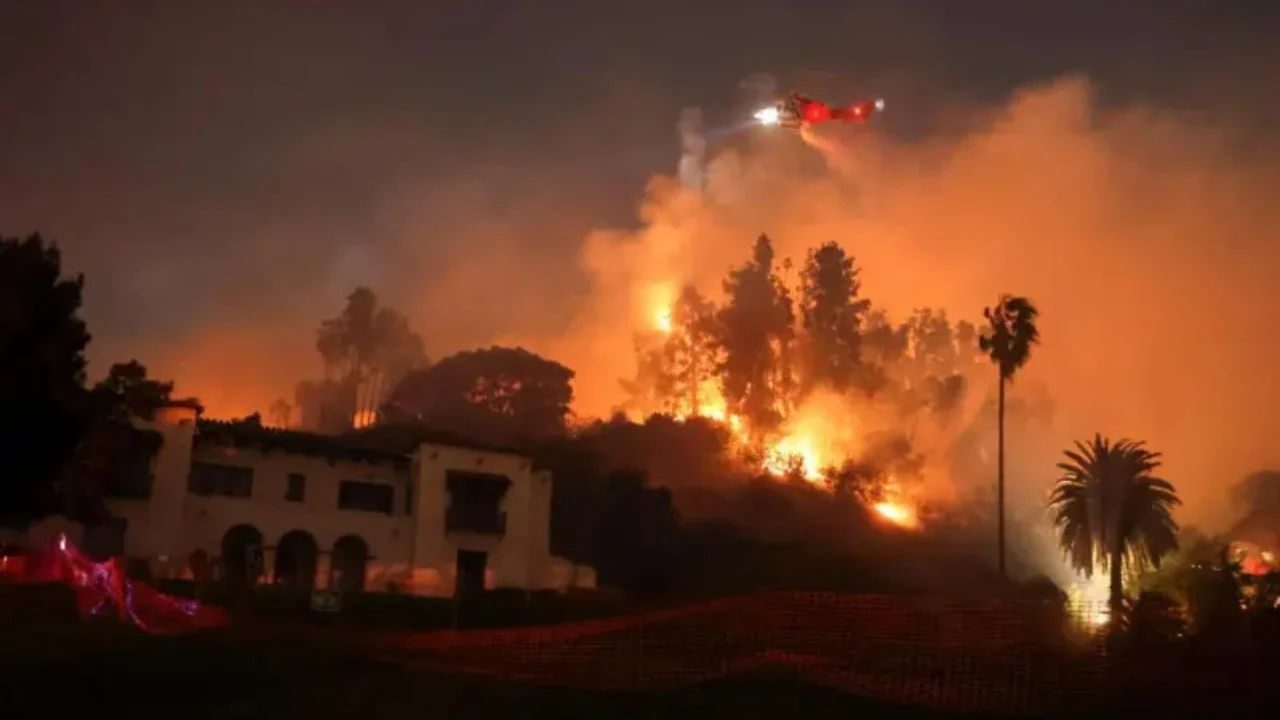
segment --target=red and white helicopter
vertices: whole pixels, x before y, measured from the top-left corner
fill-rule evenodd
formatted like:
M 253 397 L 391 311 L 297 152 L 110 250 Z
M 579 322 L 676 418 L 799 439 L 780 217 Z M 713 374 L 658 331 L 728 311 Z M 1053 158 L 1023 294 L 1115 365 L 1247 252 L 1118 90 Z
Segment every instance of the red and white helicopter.
M 881 98 L 859 102 L 846 106 L 834 106 L 817 100 L 797 92 L 793 92 L 784 99 L 772 105 L 767 106 L 754 113 L 755 120 L 765 126 L 777 126 L 794 129 L 830 122 L 864 123 L 872 116 L 884 110 L 886 102 Z

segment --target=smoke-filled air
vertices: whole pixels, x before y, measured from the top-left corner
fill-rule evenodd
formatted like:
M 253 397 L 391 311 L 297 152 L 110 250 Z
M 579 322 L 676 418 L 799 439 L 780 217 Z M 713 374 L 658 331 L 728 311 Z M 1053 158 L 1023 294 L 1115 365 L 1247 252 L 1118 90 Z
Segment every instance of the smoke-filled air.
M 182 340 L 136 348 L 158 375 L 173 378 L 217 417 L 302 405 L 297 383 L 319 382 L 325 370 L 312 330 L 355 285 L 369 285 L 423 341 L 432 362 L 480 346 L 522 347 L 573 371 L 572 423 L 582 429 L 620 414 L 640 423 L 655 413 L 683 423 L 702 421 L 719 434 L 724 463 L 848 496 L 906 533 L 927 534 L 930 525 L 964 527 L 968 513 L 990 517 L 994 496 L 996 367 L 977 342 L 991 328 L 983 313 L 1008 293 L 1035 303 L 1040 341 L 1008 386 L 1007 469 L 1011 521 L 1045 529 L 1044 505 L 1064 446 L 1095 434 L 1143 439 L 1164 453 L 1164 474 L 1177 482 L 1182 524 L 1221 525 L 1229 519 L 1224 489 L 1252 471 L 1280 464 L 1268 431 L 1280 399 L 1269 320 L 1280 310 L 1271 275 L 1280 262 L 1273 201 L 1277 165 L 1263 154 L 1242 151 L 1230 134 L 1193 115 L 1139 106 L 1101 106 L 1087 78 L 1069 77 L 1016 91 L 1002 105 L 963 112 L 944 134 L 913 140 L 892 139 L 873 124 L 786 132 L 692 109 L 673 119 L 670 172 L 653 177 L 636 203 L 631 227 L 598 227 L 567 253 L 563 232 L 590 214 L 552 188 L 556 176 L 507 172 L 502 187 L 524 185 L 524 201 L 505 205 L 480 190 L 485 173 L 465 168 L 447 194 L 402 181 L 374 203 L 378 224 L 394 241 L 349 249 L 334 270 L 273 308 L 245 308 Z M 692 489 L 698 469 L 676 464 L 654 483 L 673 485 L 685 516 L 713 513 Z M 1069 580 L 1052 542 L 1025 548 L 1035 530 L 1016 540 L 1031 569 Z M 445 232 L 459 240 L 448 253 L 423 262 L 416 238 Z M 336 136 L 330 153 L 366 151 L 373 140 Z M 282 421 L 302 423 L 301 412 L 283 412 Z

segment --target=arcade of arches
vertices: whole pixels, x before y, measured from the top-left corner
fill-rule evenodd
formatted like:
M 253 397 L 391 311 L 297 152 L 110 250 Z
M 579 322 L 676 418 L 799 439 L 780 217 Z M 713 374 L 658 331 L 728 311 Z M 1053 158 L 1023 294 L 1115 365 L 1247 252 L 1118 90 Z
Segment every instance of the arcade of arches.
M 276 583 L 315 587 L 322 553 L 314 536 L 304 530 L 293 530 L 282 535 L 274 547 L 274 555 L 268 568 L 266 550 L 273 549 L 265 544 L 262 532 L 252 525 L 243 524 L 232 527 L 224 534 L 221 545 L 221 577 L 230 584 L 240 585 L 257 582 L 266 576 Z M 354 591 L 363 590 L 370 555 L 366 541 L 358 535 L 344 535 L 337 540 L 329 553 L 328 577 L 323 579 L 327 588 Z M 200 558 L 192 557 L 191 565 L 193 573 L 209 564 L 207 558 L 199 551 Z

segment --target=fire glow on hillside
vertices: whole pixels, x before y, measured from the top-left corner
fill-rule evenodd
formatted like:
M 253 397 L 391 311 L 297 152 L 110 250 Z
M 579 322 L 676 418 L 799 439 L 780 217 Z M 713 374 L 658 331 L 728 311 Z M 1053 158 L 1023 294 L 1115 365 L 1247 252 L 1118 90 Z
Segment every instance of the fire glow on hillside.
M 698 389 L 696 403 L 683 401 L 671 415 L 680 420 L 698 417 L 719 423 L 728 431 L 736 449 L 757 449 L 762 471 L 779 478 L 800 477 L 816 486 L 825 484 L 827 471 L 840 465 L 849 459 L 826 434 L 830 433 L 832 422 L 830 417 L 823 419 L 821 411 L 809 411 L 802 407 L 788 417 L 781 432 L 767 435 L 753 432 L 745 418 L 729 411 L 722 393 L 714 382 L 703 382 Z M 921 522 L 918 510 L 904 498 L 902 488 L 891 479 L 883 482 L 877 490 L 879 500 L 869 504 L 870 509 L 880 518 L 895 526 L 905 529 L 920 529 Z M 660 303 L 652 311 L 653 331 L 664 337 L 675 329 L 672 306 Z

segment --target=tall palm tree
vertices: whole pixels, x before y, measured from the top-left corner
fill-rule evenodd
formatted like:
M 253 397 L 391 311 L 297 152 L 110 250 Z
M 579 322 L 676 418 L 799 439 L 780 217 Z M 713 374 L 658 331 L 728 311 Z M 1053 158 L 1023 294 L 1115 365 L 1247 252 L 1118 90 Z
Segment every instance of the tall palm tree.
M 1062 473 L 1051 494 L 1049 506 L 1061 548 L 1075 569 L 1090 577 L 1096 569 L 1107 568 L 1110 577 L 1109 594 L 1111 617 L 1116 618 L 1123 602 L 1124 562 L 1145 560 L 1158 567 L 1162 557 L 1178 548 L 1178 526 L 1172 516 L 1172 510 L 1181 503 L 1172 484 L 1154 474 L 1161 465 L 1160 454 L 1147 449 L 1143 443 L 1122 439 L 1114 442 L 1098 435 L 1089 443 L 1075 442 L 1075 449 L 1065 451 L 1066 460 L 1057 466 Z
M 996 306 L 983 309 L 987 324 L 978 340 L 979 349 L 997 366 L 999 375 L 997 412 L 998 418 L 997 473 L 998 535 L 999 568 L 1001 574 L 1006 576 L 1005 499 L 1005 474 L 1004 429 L 1006 385 L 1029 360 L 1032 346 L 1039 342 L 1039 334 L 1036 322 L 1038 311 L 1027 298 L 1007 295 L 1001 295 Z

